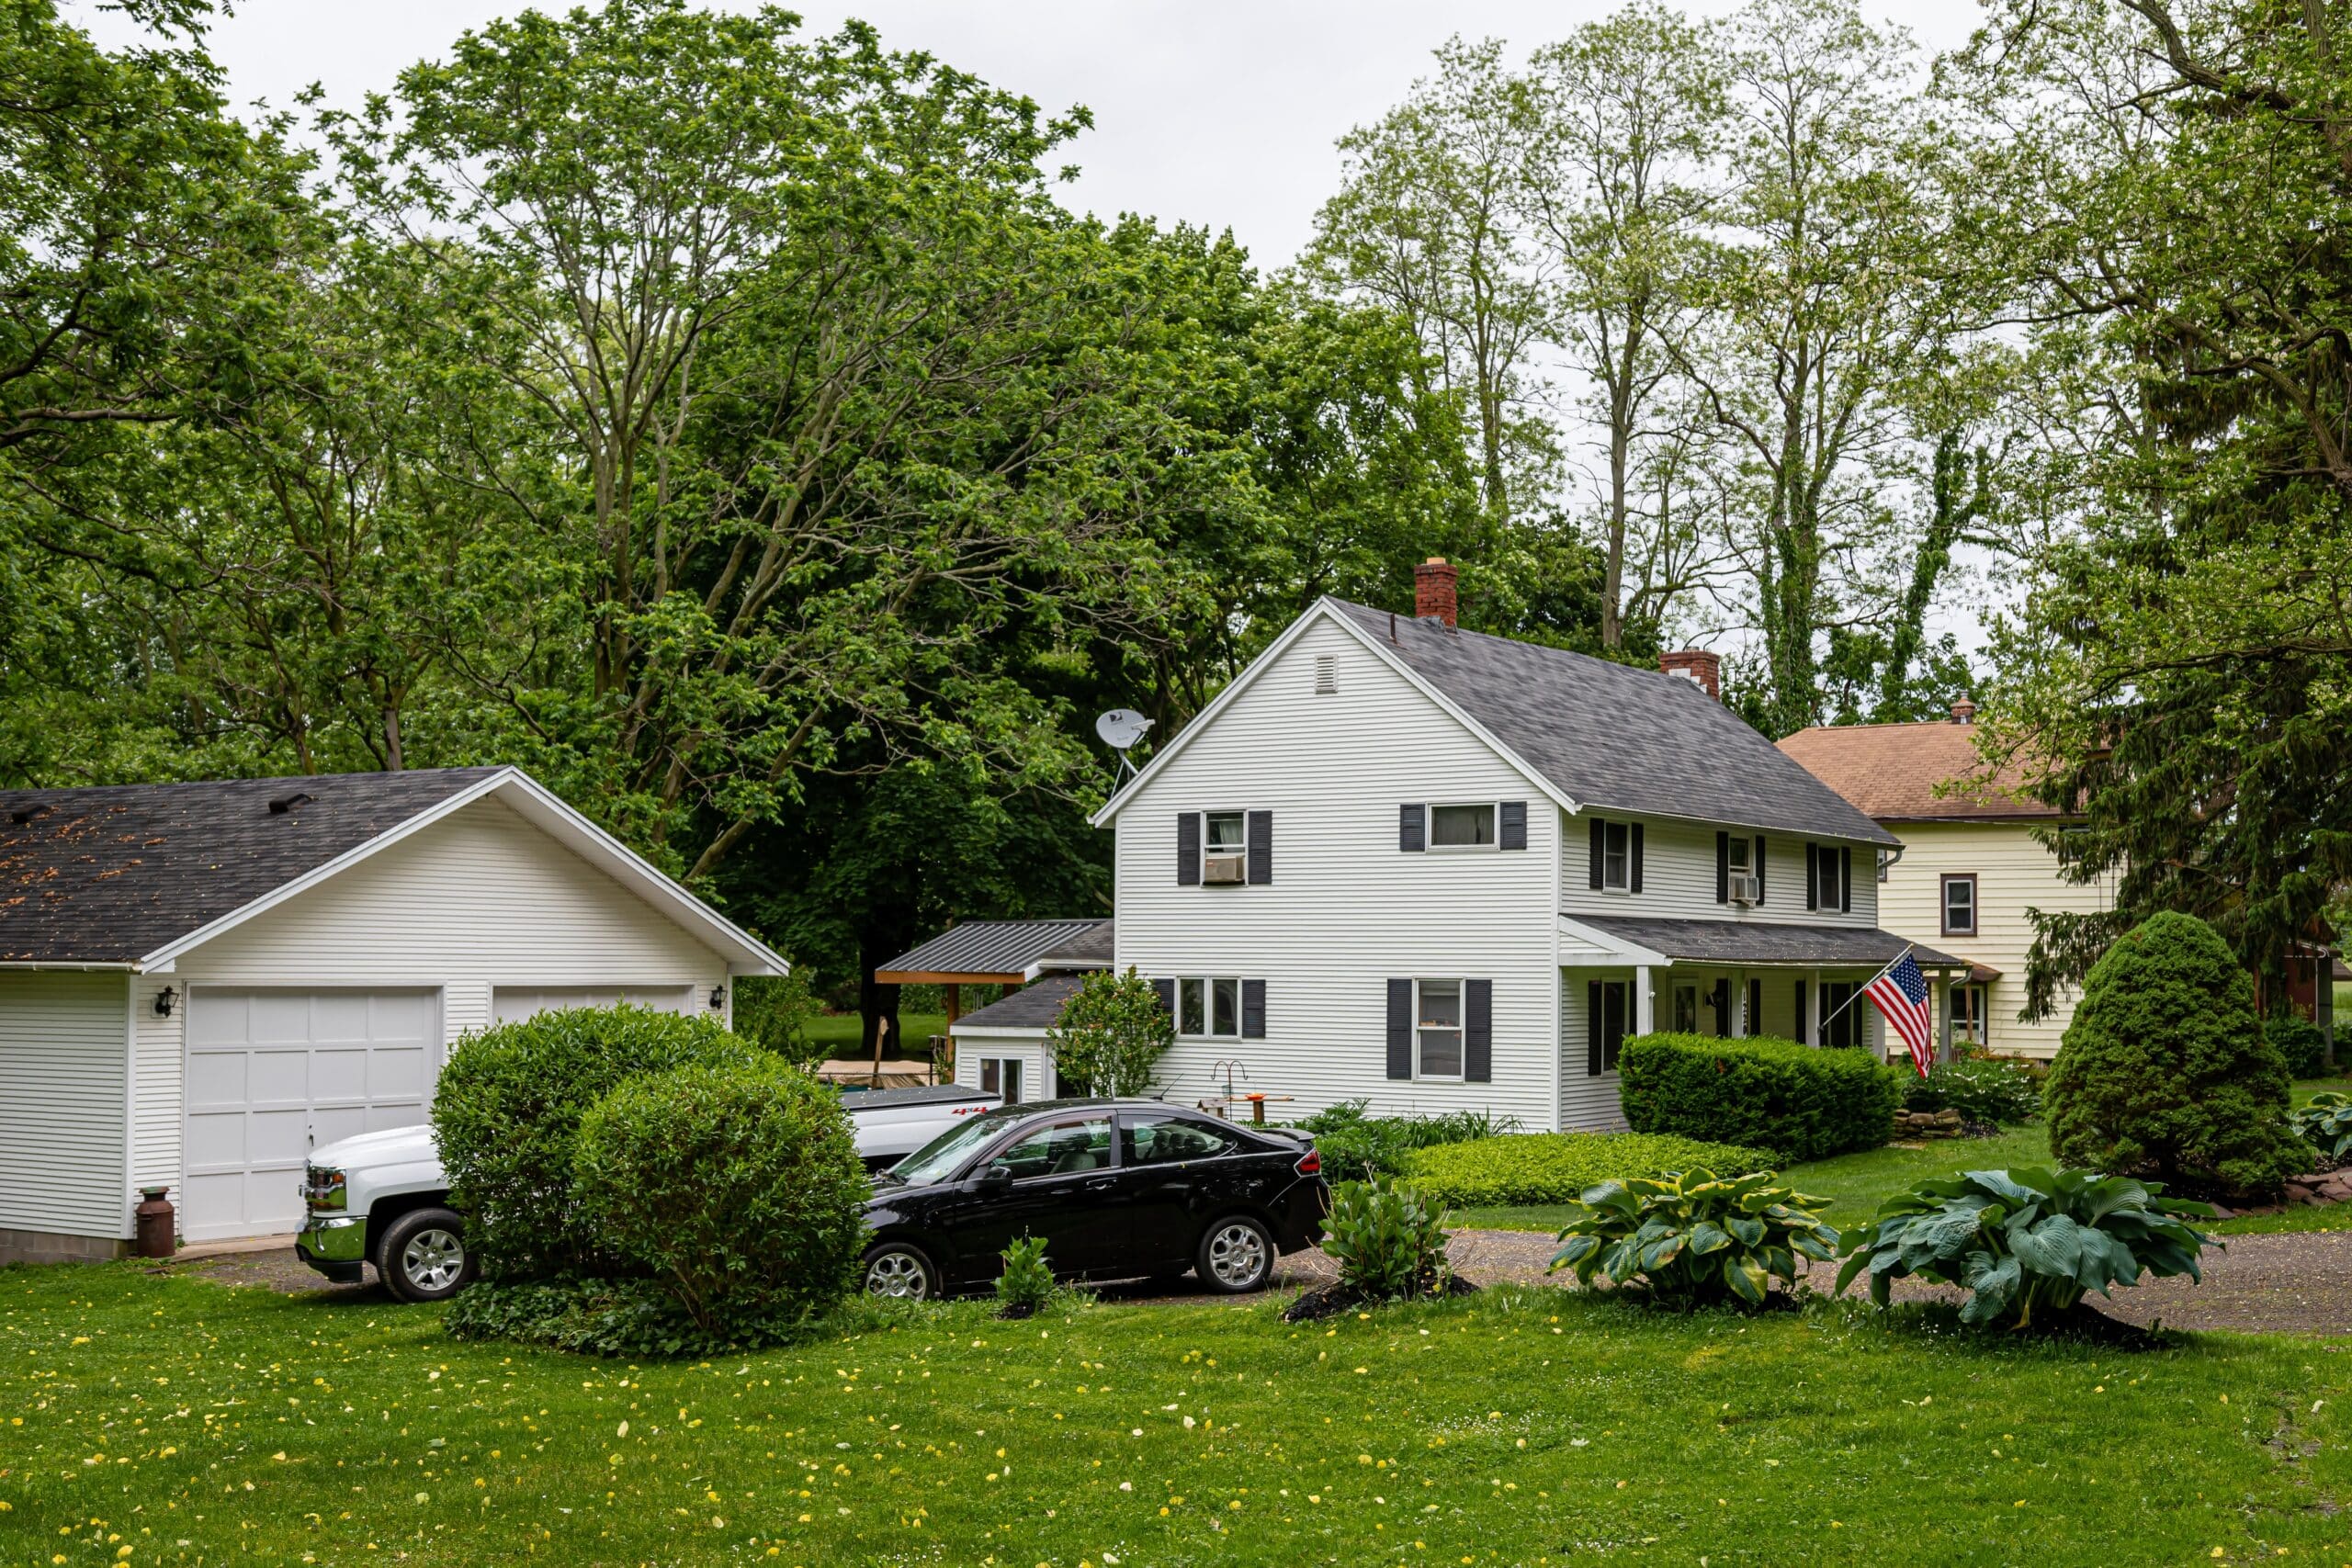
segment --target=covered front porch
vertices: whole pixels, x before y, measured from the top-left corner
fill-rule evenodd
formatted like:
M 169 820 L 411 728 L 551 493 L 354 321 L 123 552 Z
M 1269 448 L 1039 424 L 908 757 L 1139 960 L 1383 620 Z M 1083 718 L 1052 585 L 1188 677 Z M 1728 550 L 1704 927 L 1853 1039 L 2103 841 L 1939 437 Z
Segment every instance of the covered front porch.
M 1627 1036 L 1665 1030 L 1732 1038 L 1768 1035 L 1824 1046 L 1862 1047 L 1886 1058 L 1889 1032 L 1861 987 L 1907 950 L 1929 982 L 1931 1016 L 1939 1021 L 1939 1056 L 1950 1060 L 1953 1050 L 1951 990 L 1969 981 L 1969 962 L 1874 929 L 1842 926 L 1607 917 L 1560 918 L 1559 927 L 1564 1009 L 1563 1124 L 1592 1124 L 1613 1105 L 1617 1049 Z

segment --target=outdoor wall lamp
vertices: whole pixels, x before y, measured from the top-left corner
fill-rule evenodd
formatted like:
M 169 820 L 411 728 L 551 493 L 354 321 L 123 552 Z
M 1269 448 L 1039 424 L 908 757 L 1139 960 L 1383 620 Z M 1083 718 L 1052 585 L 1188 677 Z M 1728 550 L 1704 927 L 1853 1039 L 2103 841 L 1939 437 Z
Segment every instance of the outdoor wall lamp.
M 156 1016 L 167 1018 L 171 1016 L 174 1009 L 175 995 L 174 988 L 168 986 L 155 996 L 153 1006 Z
M 727 995 L 725 987 L 714 987 L 709 995 L 708 1005 L 712 1010 L 722 1010 L 726 1004 Z

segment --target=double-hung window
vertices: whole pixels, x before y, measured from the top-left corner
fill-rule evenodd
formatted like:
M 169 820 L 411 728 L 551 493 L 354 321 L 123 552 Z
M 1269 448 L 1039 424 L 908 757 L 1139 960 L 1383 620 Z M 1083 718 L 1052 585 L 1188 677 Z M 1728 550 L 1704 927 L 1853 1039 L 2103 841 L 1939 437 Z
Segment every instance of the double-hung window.
M 1949 987 L 1948 992 L 1952 1037 L 1956 1043 L 1964 1043 L 1982 1048 L 1989 1045 L 1987 1006 L 1987 987 L 1982 985 L 1961 985 Z
M 1416 983 L 1416 1077 L 1456 1079 L 1464 1077 L 1464 1025 L 1463 986 L 1460 980 L 1420 980 Z
M 1941 879 L 1941 933 L 1948 936 L 1973 936 L 1976 934 L 1978 921 L 1977 878 L 1974 874 L 1944 874 Z
M 1602 824 L 1601 886 L 1604 890 L 1623 891 L 1630 889 L 1632 859 L 1630 824 L 1612 821 Z
M 1001 1095 L 1002 1104 L 1009 1105 L 1020 1104 L 1022 1098 L 1023 1061 L 1018 1058 L 984 1057 L 979 1059 L 980 1087 L 983 1092 Z
M 1672 1002 L 1673 1030 L 1678 1032 L 1695 1033 L 1699 1028 L 1699 991 L 1694 984 L 1681 983 L 1674 987 Z
M 1246 853 L 1246 814 L 1238 811 L 1227 812 L 1211 812 L 1204 814 L 1204 854 L 1209 856 L 1239 855 Z

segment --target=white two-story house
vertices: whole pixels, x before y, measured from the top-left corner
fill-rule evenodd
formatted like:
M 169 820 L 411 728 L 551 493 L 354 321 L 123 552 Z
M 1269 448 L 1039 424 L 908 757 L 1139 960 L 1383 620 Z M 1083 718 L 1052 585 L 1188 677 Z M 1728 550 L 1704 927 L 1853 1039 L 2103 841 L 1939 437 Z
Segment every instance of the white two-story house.
M 1855 990 L 1907 945 L 1876 925 L 1876 857 L 1897 840 L 1719 704 L 1713 655 L 1668 655 L 1669 673 L 1457 629 L 1449 565 L 1419 568 L 1419 615 L 1408 617 L 1328 598 L 1311 608 L 1095 815 L 1116 834 L 1115 966 L 1149 976 L 1175 1012 L 1179 1036 L 1159 1076 L 1171 1100 L 1265 1093 L 1278 1120 L 1360 1097 L 1378 1114 L 1481 1108 L 1535 1130 L 1622 1126 L 1615 1066 L 1621 1041 L 1653 1027 L 1880 1047 L 1883 1023 Z M 957 1027 L 959 1078 L 1015 1060 L 1026 1082 L 1052 1091 L 1044 994 L 1015 993 Z M 1918 947 L 1923 970 L 1964 975 L 1960 960 Z

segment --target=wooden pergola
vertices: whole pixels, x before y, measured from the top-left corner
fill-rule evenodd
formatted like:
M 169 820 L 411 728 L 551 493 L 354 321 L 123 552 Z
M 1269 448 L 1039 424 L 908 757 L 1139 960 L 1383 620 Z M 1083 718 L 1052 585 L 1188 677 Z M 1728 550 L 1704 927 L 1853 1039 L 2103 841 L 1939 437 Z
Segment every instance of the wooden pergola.
M 873 977 L 877 984 L 938 984 L 944 988 L 947 1022 L 951 1031 L 962 1013 L 961 987 L 968 983 L 1022 987 L 1046 972 L 1110 967 L 1113 953 L 1114 924 L 1108 918 L 1019 921 L 972 921 L 957 925 L 876 969 Z

